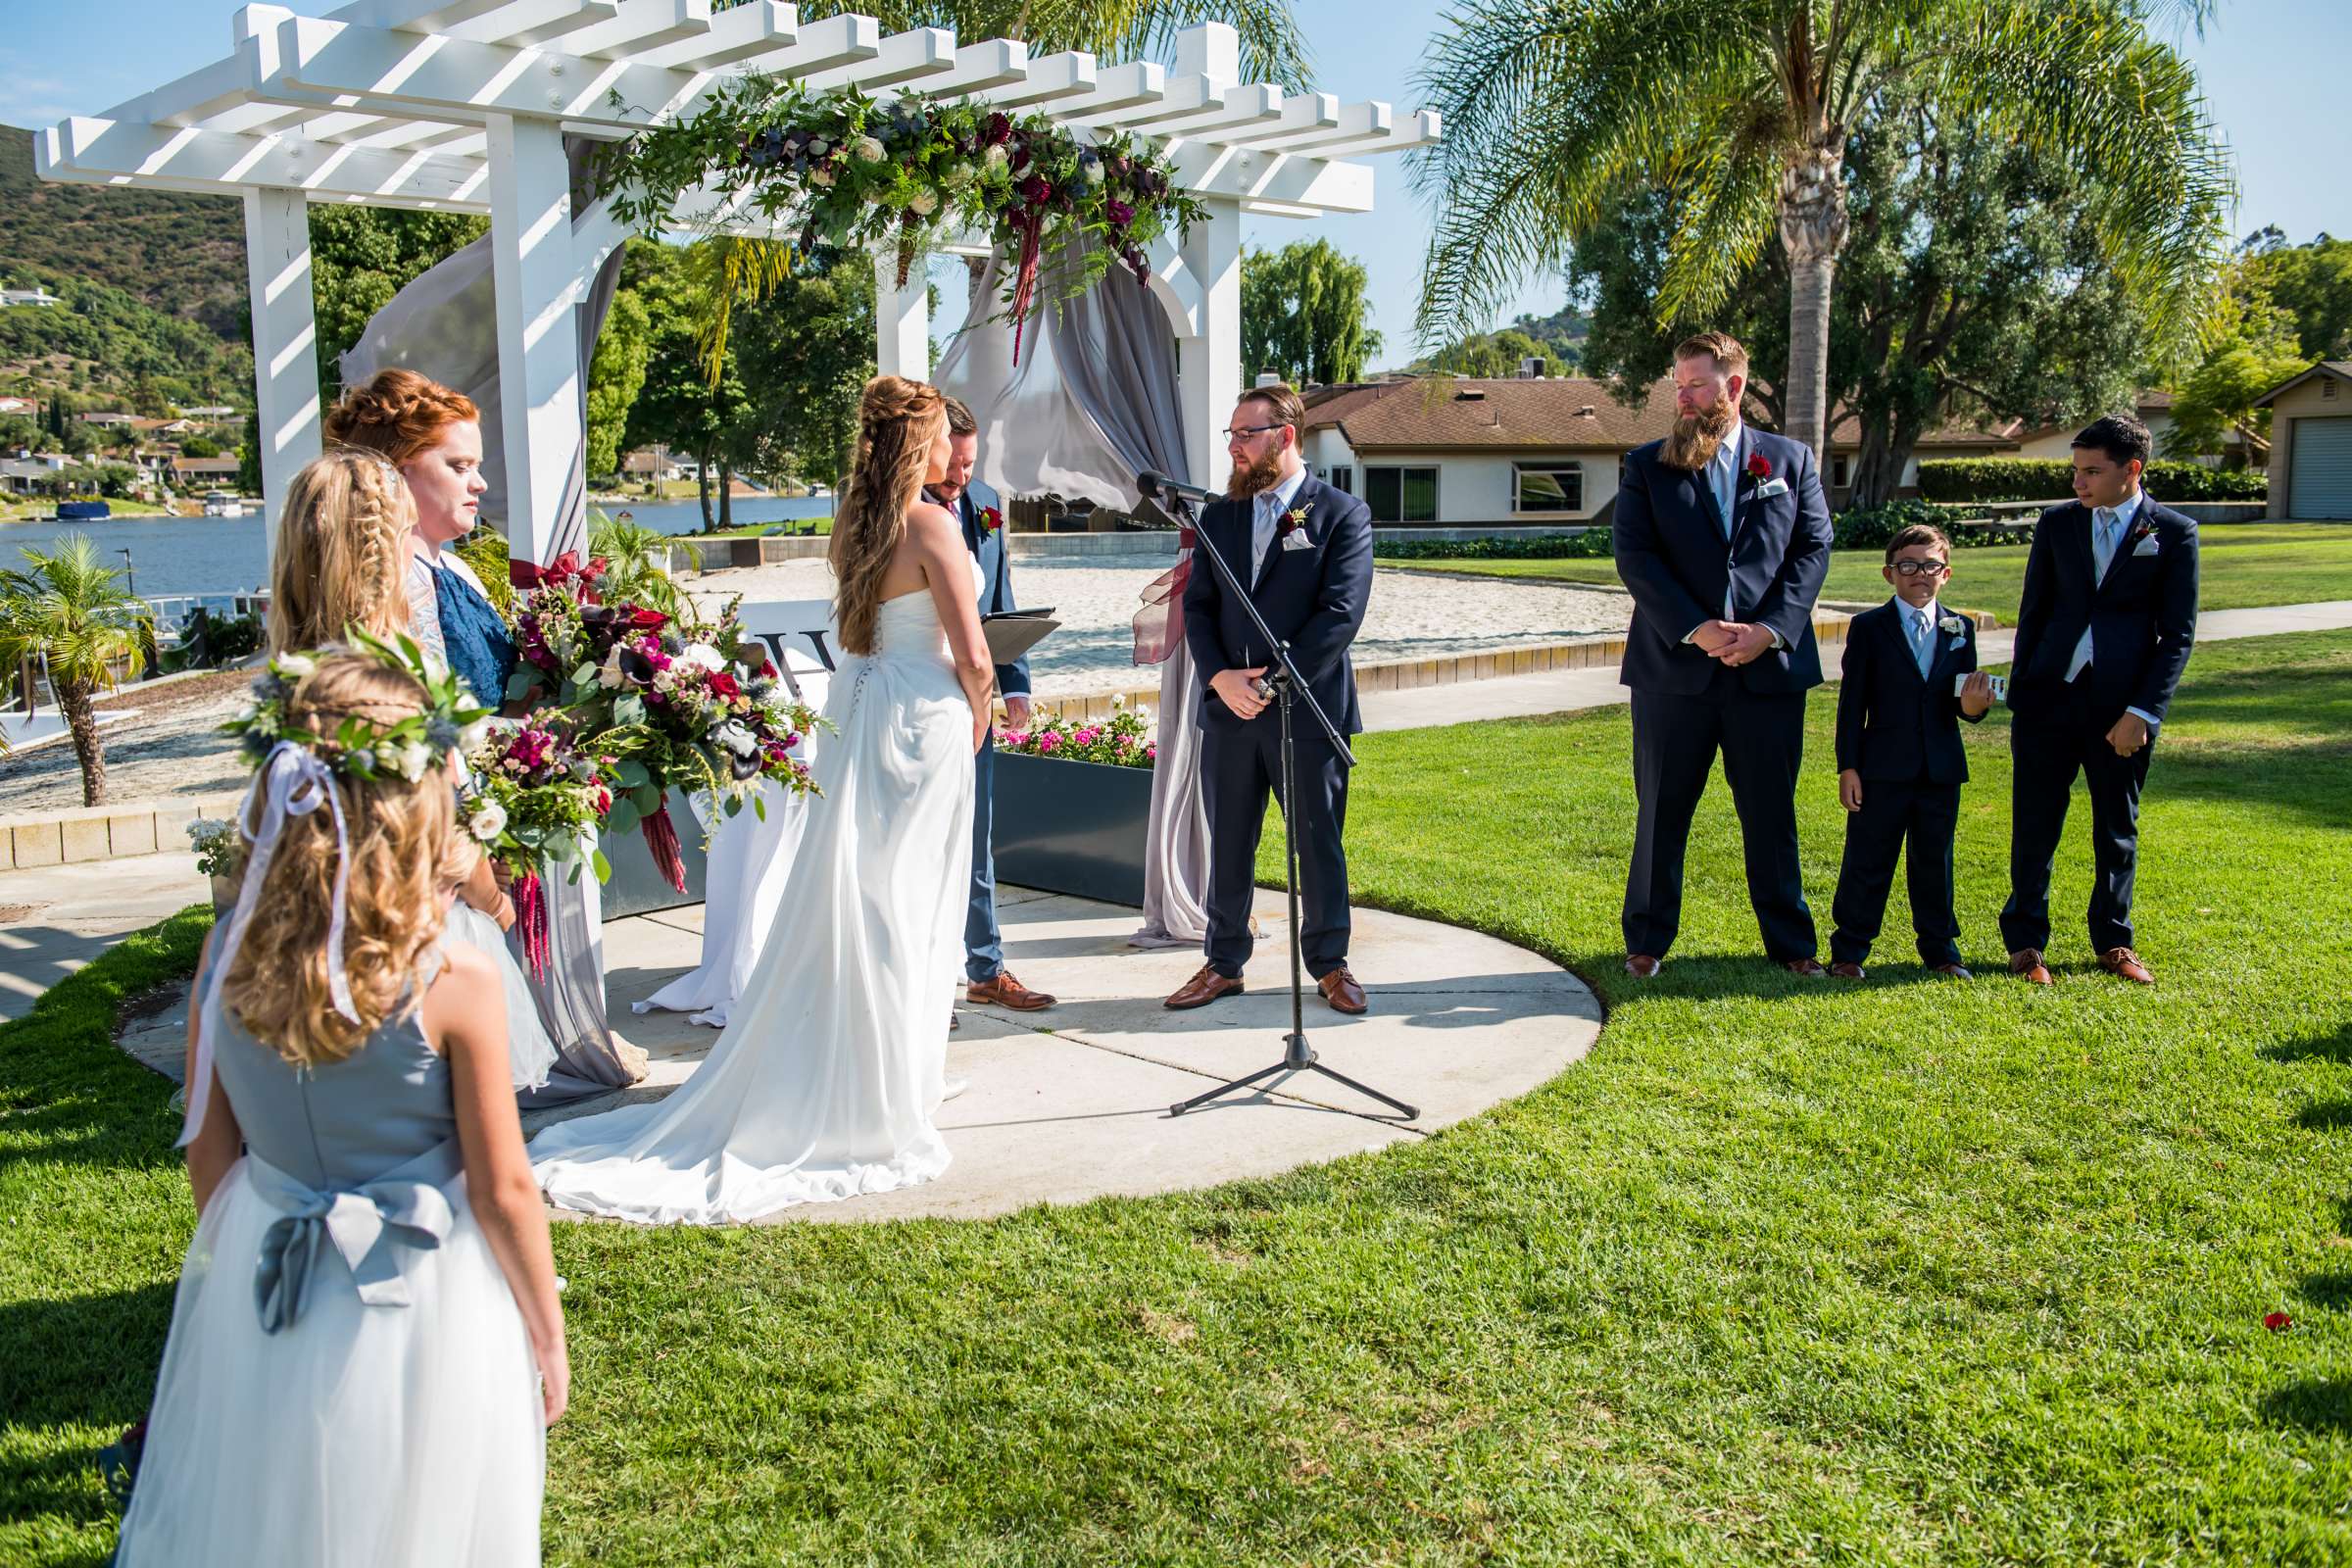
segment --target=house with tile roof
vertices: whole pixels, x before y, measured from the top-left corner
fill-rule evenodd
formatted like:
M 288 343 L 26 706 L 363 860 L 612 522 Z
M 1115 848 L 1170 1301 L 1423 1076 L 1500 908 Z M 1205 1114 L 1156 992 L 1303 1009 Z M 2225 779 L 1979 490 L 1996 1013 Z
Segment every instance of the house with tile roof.
M 2352 520 L 2352 360 L 2323 361 L 2262 395 L 2255 404 L 2273 413 L 2268 463 L 2268 516 L 2308 520 Z
M 1671 380 L 1660 378 L 1635 407 L 1616 401 L 1605 382 L 1581 378 L 1482 379 L 1424 377 L 1312 389 L 1306 396 L 1307 423 L 1301 434 L 1302 458 L 1320 478 L 1368 500 L 1376 526 L 1470 530 L 1569 528 L 1603 523 L 1612 510 L 1620 463 L 1626 451 L 1668 434 L 1675 410 Z M 2016 446 L 2004 433 L 1954 426 L 1925 437 L 1903 476 L 1903 493 L 1916 494 L 1918 458 L 2008 456 Z M 1834 506 L 1841 502 L 1858 449 L 1857 421 L 1846 416 L 1833 426 L 1829 478 Z

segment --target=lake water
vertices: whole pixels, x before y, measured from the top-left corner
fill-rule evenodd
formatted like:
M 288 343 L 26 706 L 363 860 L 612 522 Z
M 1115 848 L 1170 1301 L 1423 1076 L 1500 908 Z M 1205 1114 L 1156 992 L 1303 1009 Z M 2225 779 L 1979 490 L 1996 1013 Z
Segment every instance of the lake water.
M 68 522 L 36 521 L 0 524 L 0 565 L 20 565 L 19 546 L 50 549 L 66 533 L 89 536 L 118 571 L 123 565 L 119 550 L 130 550 L 134 591 L 145 596 L 247 593 L 266 584 L 265 518 L 253 514 L 237 518 L 117 517 L 98 521 Z M 833 497 L 737 499 L 732 506 L 732 519 L 737 525 L 833 515 Z M 698 500 L 674 502 L 632 502 L 605 507 L 606 512 L 629 511 L 637 523 L 670 535 L 697 532 L 704 524 Z

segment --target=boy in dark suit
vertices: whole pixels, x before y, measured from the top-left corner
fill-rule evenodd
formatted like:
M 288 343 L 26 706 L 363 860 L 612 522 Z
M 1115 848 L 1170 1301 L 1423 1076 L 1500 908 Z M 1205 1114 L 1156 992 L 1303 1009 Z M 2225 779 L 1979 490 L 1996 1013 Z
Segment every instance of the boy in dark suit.
M 2085 427 L 2073 441 L 2075 502 L 2043 513 L 2036 523 L 2024 582 L 2008 699 L 2013 714 L 2012 894 L 2000 916 L 2012 972 L 2037 985 L 2052 983 L 2042 955 L 2050 934 L 2049 894 L 2054 858 L 2078 772 L 2088 785 L 2095 878 L 2086 917 L 2098 966 L 2124 980 L 2150 985 L 2153 977 L 2132 947 L 2131 909 L 2135 873 L 2137 808 L 2156 736 L 2189 657 L 2196 626 L 2199 564 L 2197 524 L 2145 494 L 2139 480 L 2151 448 L 2148 429 L 2136 419 L 2110 415 Z
M 1956 948 L 1953 850 L 1961 785 L 1969 776 L 1957 720 L 1980 721 L 1992 703 L 1991 680 L 1978 669 L 1974 620 L 1942 612 L 1937 590 L 1949 577 L 1950 542 L 1938 528 L 1917 523 L 1900 530 L 1887 546 L 1883 573 L 1895 592 L 1887 604 L 1855 616 L 1849 628 L 1838 701 L 1836 744 L 1840 803 L 1849 813 L 1843 859 L 1833 908 L 1832 976 L 1858 980 L 1882 922 L 1898 856 L 1904 859 L 1917 945 L 1923 964 L 1952 979 L 1971 979 Z

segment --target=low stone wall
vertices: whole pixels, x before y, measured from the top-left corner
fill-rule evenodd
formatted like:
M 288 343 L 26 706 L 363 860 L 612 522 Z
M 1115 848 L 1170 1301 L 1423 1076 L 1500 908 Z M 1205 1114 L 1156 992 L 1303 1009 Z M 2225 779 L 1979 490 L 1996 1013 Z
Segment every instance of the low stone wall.
M 240 793 L 160 803 L 136 802 L 63 811 L 0 816 L 0 868 L 25 869 L 59 864 L 187 850 L 186 826 L 197 819 L 232 819 L 244 797 Z

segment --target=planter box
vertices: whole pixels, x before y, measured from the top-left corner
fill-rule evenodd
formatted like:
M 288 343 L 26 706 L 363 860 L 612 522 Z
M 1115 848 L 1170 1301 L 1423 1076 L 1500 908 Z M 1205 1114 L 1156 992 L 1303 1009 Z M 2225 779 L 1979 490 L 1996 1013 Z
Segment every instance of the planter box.
M 678 892 L 657 871 L 640 826 L 617 839 L 604 838 L 599 845 L 612 864 L 612 875 L 601 890 L 601 915 L 608 920 L 704 903 L 707 880 L 707 865 L 702 831 L 685 792 L 673 790 L 667 796 L 668 810 L 679 839 L 687 882 L 686 892 Z M 594 874 L 583 868 L 582 875 Z
M 1145 852 L 1152 776 L 1151 770 L 998 752 L 993 762 L 993 836 L 999 882 L 1141 907 L 1145 895 Z

